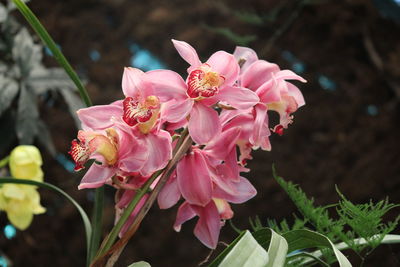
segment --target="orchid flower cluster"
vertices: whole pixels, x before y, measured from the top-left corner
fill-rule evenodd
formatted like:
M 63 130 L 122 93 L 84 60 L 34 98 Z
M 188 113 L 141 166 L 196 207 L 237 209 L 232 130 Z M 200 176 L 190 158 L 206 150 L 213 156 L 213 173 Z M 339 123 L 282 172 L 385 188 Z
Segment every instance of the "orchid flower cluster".
M 251 158 L 251 151 L 260 148 L 267 151 L 271 149 L 269 138 L 272 133 L 282 135 L 284 130 L 294 121 L 292 113 L 306 103 L 299 89 L 287 80 L 307 81 L 289 70 L 281 70 L 277 65 L 260 59 L 252 49 L 244 47 L 237 47 L 233 54 L 222 51 L 215 52 L 205 63 L 201 62 L 194 48 L 184 41 L 171 40 L 182 58 L 190 65 L 187 70 L 188 74 L 186 80 L 173 70 L 157 70 L 146 72 L 133 68 L 125 68 L 122 79 L 122 88 L 125 98 L 109 104 L 80 109 L 77 113 L 82 123 L 82 127 L 72 145 L 70 153 L 76 164 L 75 171 L 83 169 L 86 162 L 90 159 L 94 160 L 81 181 L 79 189 L 100 187 L 107 184 L 118 189 L 116 196 L 116 220 L 134 197 L 138 189 L 156 173 L 169 167 L 171 175 L 158 195 L 158 204 L 161 209 L 167 209 L 180 202 L 174 227 L 178 232 L 184 222 L 198 216 L 198 220 L 194 230 L 195 236 L 205 245 L 210 248 L 216 247 L 220 230 L 226 220 L 232 218 L 233 214 L 230 203 L 239 204 L 247 201 L 256 195 L 256 190 L 247 179 L 241 176 L 241 172 L 249 172 L 245 162 Z M 121 231 L 120 236 L 129 228 L 130 224 L 148 195 L 146 194 L 135 209 Z M 189 139 L 189 144 L 174 165 L 169 164 L 183 144 L 183 138 Z M 279 124 L 271 126 L 268 119 L 268 111 L 277 112 L 280 117 Z M 161 180 L 157 178 L 152 184 L 151 189 Z

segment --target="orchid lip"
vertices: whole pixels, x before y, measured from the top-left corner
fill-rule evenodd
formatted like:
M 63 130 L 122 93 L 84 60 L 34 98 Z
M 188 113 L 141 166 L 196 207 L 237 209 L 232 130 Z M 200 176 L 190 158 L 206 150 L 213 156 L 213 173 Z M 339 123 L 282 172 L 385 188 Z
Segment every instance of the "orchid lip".
M 224 83 L 225 79 L 223 76 L 218 74 L 217 72 L 213 72 L 211 68 L 208 64 L 204 64 L 190 72 L 187 83 L 188 85 L 188 95 L 196 101 L 202 100 L 202 99 L 214 96 L 219 93 L 219 87 Z
M 123 102 L 123 114 L 122 119 L 130 126 L 134 126 L 139 123 L 144 123 L 148 121 L 152 118 L 154 114 L 154 110 L 159 109 L 159 99 L 155 96 L 148 96 L 144 101 L 140 101 L 131 97 L 126 97 Z

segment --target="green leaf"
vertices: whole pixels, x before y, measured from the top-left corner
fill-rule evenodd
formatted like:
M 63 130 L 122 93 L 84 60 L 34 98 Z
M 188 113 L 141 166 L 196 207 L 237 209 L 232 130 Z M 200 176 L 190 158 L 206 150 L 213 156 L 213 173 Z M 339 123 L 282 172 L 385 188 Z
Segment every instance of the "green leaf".
M 46 30 L 33 13 L 23 1 L 19 0 L 13 0 L 14 3 L 25 18 L 50 50 L 58 62 L 65 70 L 78 89 L 82 99 L 85 102 L 86 106 L 92 106 L 91 101 L 87 92 L 75 71 L 74 71 L 69 63 L 59 49 L 55 43 Z
M 20 144 L 33 144 L 34 138 L 38 133 L 38 129 L 37 122 L 39 118 L 39 115 L 36 102 L 36 99 L 29 89 L 24 86 L 24 83 L 21 83 L 20 95 L 19 99 L 16 126 L 16 131 Z
M 150 267 L 152 266 L 148 263 L 144 261 L 139 261 L 141 262 L 137 262 L 133 263 L 126 267 Z
M 246 233 L 246 230 L 239 234 L 239 235 L 235 240 L 231 242 L 231 244 L 222 251 L 213 261 L 208 267 L 218 267 L 218 266 L 225 257 L 232 249 L 240 240 Z
M 268 251 L 269 261 L 266 267 L 279 267 L 284 266 L 288 249 L 288 244 L 284 237 L 278 234 L 271 229 L 269 229 L 271 232 L 271 239 Z
M 89 243 L 92 231 L 90 221 L 86 213 L 83 209 L 74 199 L 61 189 L 51 184 L 45 182 L 41 182 L 32 180 L 19 179 L 6 177 L 0 177 L 0 184 L 7 183 L 21 184 L 38 186 L 41 187 L 52 190 L 63 196 L 73 204 L 80 214 L 84 224 L 86 235 L 86 240 L 87 248 L 89 248 Z M 88 254 L 89 256 L 89 251 Z
M 304 249 L 325 247 L 333 250 L 338 262 L 341 267 L 348 267 L 352 266 L 348 260 L 336 247 L 327 237 L 319 233 L 308 230 L 293 230 L 282 235 L 287 241 L 289 246 L 288 253 L 298 250 L 302 250 Z
M 13 79 L 0 75 L 0 117 L 4 111 L 9 107 L 14 99 L 18 93 L 18 83 Z
M 273 266 L 266 263 L 269 263 L 268 258 L 269 253 L 261 246 L 249 231 L 245 231 L 245 233 L 236 244 L 230 251 L 218 266 L 219 267 L 260 267 Z M 282 266 L 280 265 L 273 265 L 276 266 Z

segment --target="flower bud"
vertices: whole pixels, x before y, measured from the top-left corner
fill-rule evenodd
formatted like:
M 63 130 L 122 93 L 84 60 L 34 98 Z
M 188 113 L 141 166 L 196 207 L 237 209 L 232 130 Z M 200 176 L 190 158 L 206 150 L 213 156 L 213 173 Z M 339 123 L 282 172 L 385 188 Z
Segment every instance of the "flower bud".
M 14 148 L 10 155 L 9 164 L 11 175 L 16 178 L 23 179 L 27 179 L 39 181 L 43 181 L 43 172 L 41 168 L 42 162 L 42 158 L 39 150 L 35 146 L 27 145 L 21 145 Z

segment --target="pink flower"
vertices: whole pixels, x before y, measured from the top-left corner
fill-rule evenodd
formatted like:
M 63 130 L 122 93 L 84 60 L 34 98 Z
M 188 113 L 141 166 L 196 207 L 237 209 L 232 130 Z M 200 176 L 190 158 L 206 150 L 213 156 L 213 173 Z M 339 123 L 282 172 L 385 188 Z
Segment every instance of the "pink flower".
M 182 204 L 178 210 L 177 216 L 174 225 L 174 229 L 179 232 L 182 224 L 196 216 L 200 217 L 194 229 L 195 236 L 206 246 L 213 249 L 216 247 L 221 227 L 224 225 L 225 220 L 233 218 L 233 212 L 228 202 L 236 203 L 239 204 L 244 202 L 255 196 L 256 192 L 253 186 L 249 183 L 247 179 L 240 177 L 240 182 L 230 181 L 225 185 L 231 189 L 229 190 L 216 186 L 214 190 L 212 199 L 204 206 L 202 206 L 191 204 L 187 201 Z
M 76 164 L 75 171 L 83 169 L 86 162 L 90 159 L 96 159 L 84 176 L 78 188 L 80 189 L 87 188 L 95 188 L 101 186 L 107 182 L 111 182 L 111 178 L 115 175 L 139 171 L 145 159 L 143 156 L 143 147 L 139 145 L 135 139 L 127 133 L 112 128 L 108 128 L 104 130 L 92 131 L 79 131 L 77 140 L 72 141 L 71 151 L 69 152 Z
M 163 103 L 160 102 L 158 97 L 155 95 L 151 84 L 147 82 L 146 73 L 134 68 L 125 68 L 122 81 L 122 88 L 126 98 L 122 101 L 116 101 L 110 105 L 96 106 L 79 110 L 78 116 L 82 122 L 82 128 L 89 129 L 102 130 L 106 128 L 114 127 L 131 136 L 136 140 L 126 146 L 132 146 L 136 145 L 141 148 L 143 160 L 141 162 L 141 167 L 138 171 L 145 177 L 156 171 L 165 167 L 172 155 L 171 138 L 170 132 L 160 129 L 160 110 Z
M 256 191 L 249 181 L 239 175 L 240 169 L 237 163 L 236 157 L 236 146 L 235 144 L 240 133 L 240 129 L 233 128 L 224 132 L 210 142 L 202 149 L 197 146 L 192 146 L 192 151 L 188 154 L 178 163 L 176 171 L 172 174 L 169 180 L 161 191 L 158 197 L 158 201 L 160 208 L 165 209 L 174 206 L 182 196 L 185 201 L 179 209 L 174 227 L 178 232 L 181 224 L 197 215 L 199 219 L 196 225 L 194 232 L 196 236 L 202 243 L 211 248 L 215 248 L 223 221 L 232 217 L 233 213 L 228 202 L 235 203 L 242 203 L 253 197 L 256 193 Z
M 189 74 L 186 82 L 182 79 L 180 75 L 170 70 L 162 70 L 150 71 L 147 76 L 153 85 L 156 95 L 166 102 L 166 107 L 163 111 L 165 119 L 170 122 L 178 122 L 190 115 L 188 127 L 190 135 L 195 142 L 199 144 L 204 144 L 208 142 L 221 131 L 221 126 L 218 119 L 218 113 L 210 107 L 220 101 L 225 102 L 237 109 L 245 109 L 251 107 L 259 101 L 256 94 L 247 89 L 235 86 L 239 73 L 239 66 L 232 54 L 227 53 L 223 51 L 219 51 L 213 54 L 205 63 L 201 63 L 194 48 L 185 42 L 172 40 L 175 47 L 184 60 L 190 64 L 188 71 Z
M 259 60 L 254 51 L 248 48 L 242 47 L 237 47 L 234 53 L 235 58 L 242 64 L 240 76 L 238 82 L 240 86 L 247 88 L 255 92 L 260 100 L 256 105 L 245 111 L 235 110 L 224 110 L 221 114 L 220 118 L 223 126 L 223 131 L 236 127 L 240 127 L 242 132 L 238 142 L 241 151 L 240 162 L 245 165 L 246 160 L 251 158 L 251 149 L 256 149 L 260 147 L 264 150 L 271 150 L 271 145 L 269 141 L 270 131 L 268 116 L 267 112 L 270 110 L 278 112 L 280 116 L 280 123 L 273 128 L 273 131 L 281 135 L 283 132 L 293 120 L 292 114 L 300 107 L 305 104 L 303 96 L 298 88 L 285 80 L 297 80 L 306 82 L 303 78 L 288 70 L 280 70 L 276 64 L 270 63 L 264 60 Z
M 286 129 L 292 122 L 293 117 L 290 115 L 293 113 L 300 107 L 306 104 L 302 94 L 298 88 L 285 80 L 298 80 L 302 82 L 306 82 L 306 80 L 289 70 L 281 70 L 276 64 L 270 63 L 264 60 L 258 60 L 258 59 L 254 51 L 248 48 L 237 47 L 234 54 L 240 60 L 245 60 L 245 64 L 239 79 L 239 84 L 244 87 L 256 92 L 260 100 L 259 105 L 259 109 L 265 109 L 260 107 L 260 105 L 266 106 L 268 110 L 272 110 L 278 112 L 280 115 L 280 124 L 274 128 Z M 246 65 L 247 60 L 249 60 L 249 65 Z

